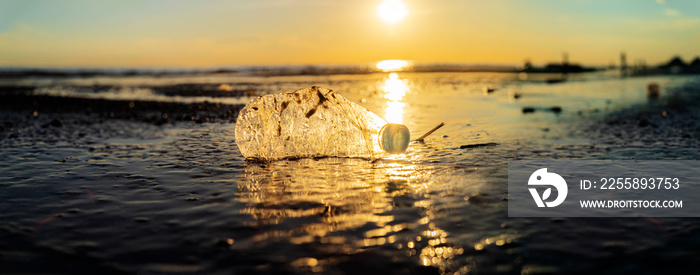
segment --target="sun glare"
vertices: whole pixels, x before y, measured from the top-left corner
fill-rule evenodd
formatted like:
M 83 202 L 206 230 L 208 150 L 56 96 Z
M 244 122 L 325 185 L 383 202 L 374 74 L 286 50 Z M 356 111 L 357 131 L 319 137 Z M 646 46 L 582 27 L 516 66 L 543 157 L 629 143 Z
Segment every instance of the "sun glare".
M 409 89 L 409 86 L 406 80 L 400 79 L 397 73 L 390 73 L 388 78 L 384 79 L 384 82 L 381 88 L 385 93 L 385 98 L 388 100 L 385 112 L 385 120 L 390 123 L 396 123 L 401 124 L 403 120 L 403 109 L 405 105 L 403 99 Z
M 408 13 L 405 5 L 401 1 L 397 0 L 388 0 L 383 2 L 378 6 L 377 11 L 377 15 L 383 20 L 388 23 L 393 24 L 398 22 L 402 20 Z
M 408 67 L 410 65 L 408 61 L 402 60 L 385 60 L 378 62 L 376 65 L 377 69 L 384 71 L 396 71 L 401 70 Z

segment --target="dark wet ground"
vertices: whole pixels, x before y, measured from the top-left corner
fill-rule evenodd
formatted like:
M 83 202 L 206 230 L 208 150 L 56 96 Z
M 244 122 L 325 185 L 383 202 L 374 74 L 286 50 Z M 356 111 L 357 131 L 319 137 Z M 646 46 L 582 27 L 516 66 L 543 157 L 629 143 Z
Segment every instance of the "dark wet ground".
M 532 94 L 538 101 L 527 101 L 528 91 L 547 90 L 548 86 L 522 86 L 523 98 L 517 101 L 483 96 L 448 76 L 437 76 L 439 89 L 423 83 L 436 80 L 408 77 L 415 89 L 432 95 L 430 100 L 407 92 L 404 119 L 413 132 L 423 132 L 443 120 L 447 125 L 422 143 L 413 143 L 406 155 L 375 161 L 330 158 L 289 160 L 267 163 L 245 162 L 232 139 L 236 106 L 214 103 L 175 103 L 123 101 L 16 95 L 5 95 L 0 120 L 0 169 L 0 264 L 3 273 L 322 273 L 343 274 L 366 273 L 479 273 L 697 273 L 695 262 L 700 256 L 700 220 L 685 218 L 507 218 L 507 161 L 514 159 L 695 159 L 699 158 L 697 81 L 682 88 L 669 88 L 663 97 L 613 107 L 606 103 L 589 106 L 556 104 L 564 109 L 559 115 L 545 110 L 562 99 Z M 367 99 L 367 105 L 383 117 L 380 98 L 362 92 L 364 85 L 350 82 L 349 99 Z M 442 98 L 456 98 L 452 86 L 465 97 L 440 103 Z M 572 98 L 589 91 L 575 83 L 566 89 L 582 89 Z M 522 114 L 523 106 L 538 107 L 533 114 Z M 477 115 L 490 108 L 499 116 Z M 479 104 L 462 105 L 470 100 Z

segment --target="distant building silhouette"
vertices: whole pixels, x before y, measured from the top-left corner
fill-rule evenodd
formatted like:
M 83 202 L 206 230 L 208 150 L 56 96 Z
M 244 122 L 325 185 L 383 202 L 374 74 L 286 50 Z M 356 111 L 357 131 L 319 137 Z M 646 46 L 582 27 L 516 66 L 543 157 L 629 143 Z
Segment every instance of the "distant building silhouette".
M 594 68 L 584 67 L 578 64 L 573 64 L 569 63 L 569 57 L 567 52 L 562 52 L 562 63 L 549 63 L 543 67 L 534 67 L 531 63 L 529 59 L 526 59 L 522 69 L 519 71 L 527 73 L 561 73 L 564 80 L 566 78 L 566 74 L 571 73 L 576 73 L 597 71 L 598 69 Z
M 691 73 L 696 73 L 694 74 L 700 73 L 700 57 L 695 57 L 695 59 L 693 59 L 688 67 L 688 72 Z
M 679 56 L 674 56 L 668 63 L 664 65 L 659 66 L 659 68 L 664 70 L 665 74 L 666 73 L 676 74 L 685 73 L 688 66 Z
M 620 57 L 620 72 L 623 76 L 627 75 L 627 69 L 626 54 L 625 52 L 621 52 Z
M 700 57 L 696 57 L 689 63 L 685 63 L 680 56 L 673 56 L 669 61 L 657 66 L 653 67 L 647 67 L 646 64 L 639 64 L 632 70 L 631 74 L 635 75 L 652 74 L 696 74 L 700 73 Z

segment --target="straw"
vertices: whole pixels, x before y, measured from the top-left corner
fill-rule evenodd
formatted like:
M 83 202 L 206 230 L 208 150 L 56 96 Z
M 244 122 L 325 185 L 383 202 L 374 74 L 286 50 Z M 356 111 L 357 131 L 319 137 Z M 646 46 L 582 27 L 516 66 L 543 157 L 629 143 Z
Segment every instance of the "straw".
M 419 142 L 423 142 L 425 138 L 440 128 L 446 124 L 443 122 L 440 123 L 440 124 L 430 130 L 426 133 L 420 137 L 414 140 L 415 141 Z

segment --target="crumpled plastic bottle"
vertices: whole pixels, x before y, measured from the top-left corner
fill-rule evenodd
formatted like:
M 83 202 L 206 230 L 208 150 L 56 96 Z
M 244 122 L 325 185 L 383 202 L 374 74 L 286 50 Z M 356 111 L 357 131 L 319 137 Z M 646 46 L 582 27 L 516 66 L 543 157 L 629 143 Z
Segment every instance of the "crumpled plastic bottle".
M 352 157 L 376 159 L 387 153 L 404 153 L 410 140 L 410 132 L 406 126 L 398 124 L 389 124 L 377 115 L 347 99 L 331 90 L 314 86 L 296 91 L 260 96 L 252 100 L 240 111 L 235 128 L 235 140 L 242 155 L 248 159 L 271 160 L 290 158 L 325 157 Z

